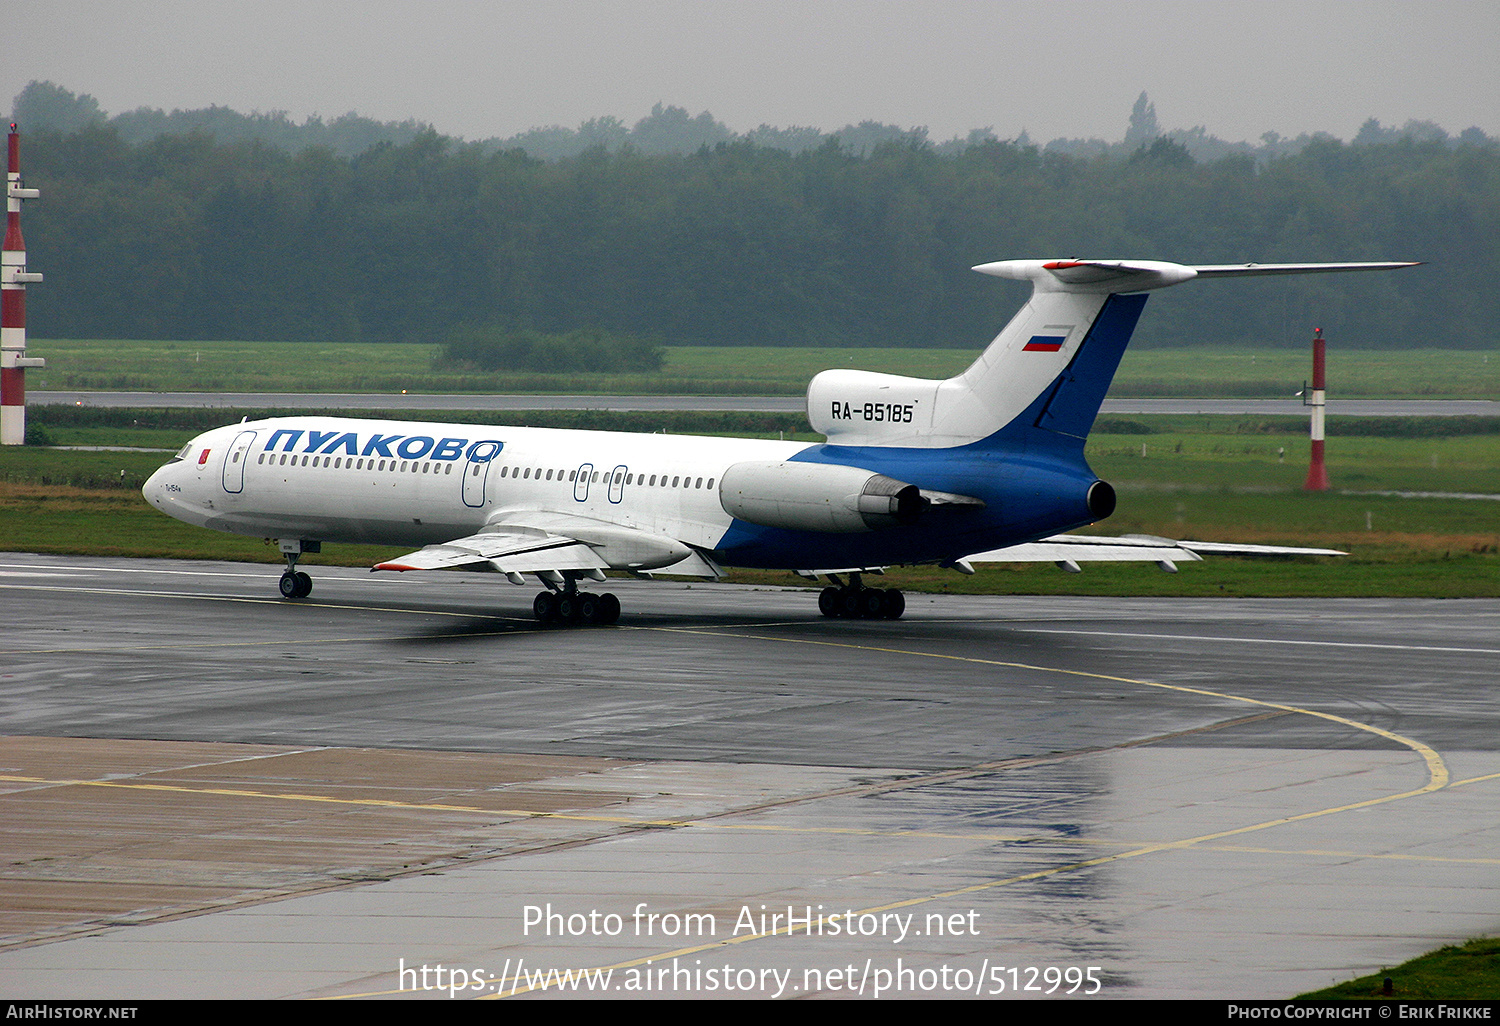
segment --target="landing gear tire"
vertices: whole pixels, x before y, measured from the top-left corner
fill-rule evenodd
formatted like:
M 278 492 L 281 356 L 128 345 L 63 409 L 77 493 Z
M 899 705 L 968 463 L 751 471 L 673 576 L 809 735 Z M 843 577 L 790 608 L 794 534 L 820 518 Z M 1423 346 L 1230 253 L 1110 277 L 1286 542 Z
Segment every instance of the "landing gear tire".
M 573 625 L 586 623 L 604 625 L 613 624 L 618 620 L 621 609 L 619 599 L 612 593 L 595 594 L 579 592 L 569 593 L 543 592 L 537 595 L 533 603 L 533 612 L 536 619 L 543 623 L 558 622 Z
M 537 595 L 533 603 L 533 613 L 538 622 L 547 623 L 555 621 L 559 618 L 559 603 L 556 595 L 550 592 L 543 591 Z
M 282 596 L 289 599 L 303 598 L 309 595 L 312 589 L 312 579 L 305 572 L 289 570 L 282 575 L 279 582 L 279 589 Z
M 830 586 L 824 588 L 819 595 L 818 603 L 819 609 L 822 615 L 829 618 L 836 618 L 841 615 L 840 588 Z
M 823 616 L 831 618 L 872 619 L 898 619 L 903 615 L 905 608 L 904 594 L 898 589 L 879 589 L 860 587 L 830 587 L 823 588 L 818 601 L 819 609 Z
M 880 616 L 885 619 L 895 620 L 900 618 L 904 613 L 906 603 L 902 592 L 898 589 L 890 589 L 882 592 Z

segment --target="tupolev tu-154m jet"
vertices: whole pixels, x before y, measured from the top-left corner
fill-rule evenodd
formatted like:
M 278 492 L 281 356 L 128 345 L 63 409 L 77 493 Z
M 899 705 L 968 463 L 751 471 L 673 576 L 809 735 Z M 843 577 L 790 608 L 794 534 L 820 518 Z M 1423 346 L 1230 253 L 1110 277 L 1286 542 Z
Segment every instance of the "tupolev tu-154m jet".
M 1169 570 L 1204 551 L 1338 554 L 1316 550 L 1060 535 L 1112 515 L 1115 490 L 1089 469 L 1083 446 L 1146 300 L 1145 292 L 1199 278 L 1396 269 L 1414 264 L 1389 262 L 1189 266 L 1155 260 L 1005 260 L 975 267 L 981 273 L 1033 283 L 1029 301 L 966 371 L 943 381 L 851 370 L 826 370 L 812 379 L 807 396 L 808 420 L 827 441 L 814 443 L 293 416 L 226 426 L 195 437 L 144 485 L 144 496 L 161 511 L 194 525 L 237 534 L 276 538 L 288 564 L 279 586 L 286 599 L 306 597 L 313 584 L 296 560 L 329 541 L 421 547 L 372 569 L 392 571 L 459 569 L 499 572 L 519 586 L 531 574 L 545 586 L 532 605 L 540 621 L 611 623 L 620 615 L 616 597 L 579 590 L 582 581 L 604 582 L 608 570 L 718 578 L 726 567 L 784 569 L 830 580 L 818 602 L 824 616 L 897 618 L 906 605 L 900 590 L 866 587 L 861 575 L 899 564 L 934 564 L 972 573 L 973 562 L 1047 560 L 1075 570 L 1079 560 L 1145 560 Z

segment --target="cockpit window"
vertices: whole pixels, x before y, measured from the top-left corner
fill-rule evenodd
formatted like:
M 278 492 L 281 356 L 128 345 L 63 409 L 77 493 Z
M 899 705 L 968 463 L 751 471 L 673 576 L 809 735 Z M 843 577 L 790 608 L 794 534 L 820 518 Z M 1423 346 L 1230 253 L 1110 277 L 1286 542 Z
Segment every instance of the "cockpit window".
M 167 462 L 172 463 L 178 462 L 188 458 L 189 452 L 193 445 L 193 442 L 189 441 Z

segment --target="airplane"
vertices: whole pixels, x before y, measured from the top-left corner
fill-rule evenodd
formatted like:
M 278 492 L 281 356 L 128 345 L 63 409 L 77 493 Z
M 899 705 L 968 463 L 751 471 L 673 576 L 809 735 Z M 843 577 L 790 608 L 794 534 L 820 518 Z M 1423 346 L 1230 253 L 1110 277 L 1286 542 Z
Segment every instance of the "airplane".
M 609 624 L 621 615 L 617 597 L 580 590 L 582 581 L 605 582 L 607 571 L 721 578 L 725 567 L 780 569 L 830 581 L 817 602 L 824 616 L 898 619 L 906 606 L 901 590 L 866 586 L 862 577 L 894 565 L 933 564 L 972 574 L 974 562 L 1048 560 L 1075 571 L 1079 560 L 1145 560 L 1169 570 L 1205 551 L 1339 554 L 1329 550 L 1074 536 L 1064 532 L 1108 518 L 1116 507 L 1116 491 L 1089 468 L 1083 447 L 1150 291 L 1202 278 L 1383 270 L 1417 266 L 1409 262 L 1190 265 L 1144 260 L 1033 259 L 980 264 L 979 273 L 1032 283 L 1030 299 L 965 372 L 943 381 L 855 370 L 829 370 L 814 376 L 806 393 L 809 422 L 827 440 L 816 443 L 320 417 L 286 417 L 229 425 L 198 435 L 147 481 L 142 492 L 156 508 L 191 525 L 276 540 L 287 562 L 279 590 L 287 600 L 309 596 L 313 581 L 296 563 L 328 541 L 421 548 L 372 567 L 378 571 L 457 569 L 499 572 L 519 586 L 529 574 L 542 583 L 532 611 L 540 622 Z

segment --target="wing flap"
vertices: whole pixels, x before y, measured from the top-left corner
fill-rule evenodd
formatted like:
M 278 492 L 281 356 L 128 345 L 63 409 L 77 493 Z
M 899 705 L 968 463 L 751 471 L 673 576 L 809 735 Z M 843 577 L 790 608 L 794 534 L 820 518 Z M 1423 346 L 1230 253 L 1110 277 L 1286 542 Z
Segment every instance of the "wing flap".
M 537 510 L 510 510 L 497 513 L 489 526 L 474 535 L 435 545 L 378 564 L 372 569 L 401 571 L 466 568 L 492 570 L 512 574 L 583 570 L 656 571 L 712 577 L 722 576 L 722 570 L 686 544 L 668 536 L 570 514 Z
M 485 565 L 487 569 L 519 573 L 545 570 L 602 569 L 609 566 L 592 548 L 574 539 L 527 527 L 516 527 L 483 532 L 442 544 L 426 546 L 422 549 L 376 565 L 373 569 L 398 571 L 447 569 Z

